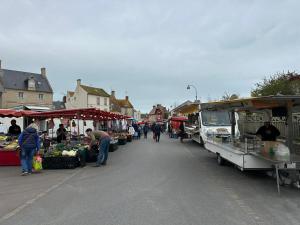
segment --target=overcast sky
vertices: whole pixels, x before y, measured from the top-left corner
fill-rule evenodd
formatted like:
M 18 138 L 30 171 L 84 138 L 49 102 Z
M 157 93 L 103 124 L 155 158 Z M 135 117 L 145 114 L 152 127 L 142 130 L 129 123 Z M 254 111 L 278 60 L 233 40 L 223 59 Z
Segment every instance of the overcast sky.
M 47 67 L 47 74 L 55 92 L 55 99 L 61 99 L 67 90 L 74 90 L 77 78 L 81 78 L 83 83 L 103 88 L 109 93 L 113 88 L 120 98 L 128 94 L 136 108 L 148 113 L 153 104 L 161 103 L 169 108 L 186 100 L 195 98 L 194 91 L 185 89 L 188 84 L 196 85 L 201 100 L 220 98 L 226 92 L 248 96 L 255 83 L 264 77 L 280 71 L 295 70 L 300 71 L 300 0 L 179 0 L 101 0 L 97 1 L 29 0 L 0 0 L 0 56 L 3 68 L 34 72 L 39 72 L 42 66 Z

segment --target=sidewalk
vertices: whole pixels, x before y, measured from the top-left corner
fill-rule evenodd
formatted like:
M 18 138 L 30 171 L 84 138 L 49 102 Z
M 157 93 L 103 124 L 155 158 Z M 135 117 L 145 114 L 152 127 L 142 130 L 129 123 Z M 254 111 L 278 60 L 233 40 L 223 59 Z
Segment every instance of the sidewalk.
M 41 173 L 37 174 L 33 174 L 28 176 L 20 176 L 20 167 L 0 167 L 0 197 L 1 201 L 0 208 L 0 218 L 27 204 L 29 202 L 34 200 L 40 196 L 50 191 L 55 188 L 61 183 L 65 181 L 65 180 L 79 172 L 82 168 L 71 170 L 46 170 Z

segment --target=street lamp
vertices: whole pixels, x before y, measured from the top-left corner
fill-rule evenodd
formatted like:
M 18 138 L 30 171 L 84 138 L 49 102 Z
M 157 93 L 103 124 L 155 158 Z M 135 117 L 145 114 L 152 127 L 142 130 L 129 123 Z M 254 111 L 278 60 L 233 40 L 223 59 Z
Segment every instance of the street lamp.
M 194 88 L 196 95 L 196 102 L 198 100 L 197 97 L 197 88 L 193 85 L 188 85 L 187 88 L 187 90 L 190 90 L 192 86 Z

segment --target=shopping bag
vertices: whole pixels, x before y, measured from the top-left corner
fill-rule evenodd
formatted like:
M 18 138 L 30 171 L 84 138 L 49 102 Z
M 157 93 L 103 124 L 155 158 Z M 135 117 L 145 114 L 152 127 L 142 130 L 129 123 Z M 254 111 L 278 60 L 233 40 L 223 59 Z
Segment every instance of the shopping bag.
M 42 160 L 41 156 L 37 155 L 38 156 L 34 156 L 33 161 L 33 168 L 35 172 L 40 172 L 42 169 Z

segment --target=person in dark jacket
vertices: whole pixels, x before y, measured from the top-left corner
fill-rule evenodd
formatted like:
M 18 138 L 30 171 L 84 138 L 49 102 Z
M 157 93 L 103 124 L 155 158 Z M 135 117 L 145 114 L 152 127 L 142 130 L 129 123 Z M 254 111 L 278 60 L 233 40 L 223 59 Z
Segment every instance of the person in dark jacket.
M 15 119 L 11 120 L 11 126 L 9 127 L 8 134 L 10 136 L 19 136 L 21 134 L 21 130 L 20 126 L 18 126 Z
M 57 142 L 60 143 L 63 141 L 65 141 L 67 137 L 67 130 L 65 129 L 63 124 L 60 124 L 58 129 L 57 130 Z
M 149 126 L 148 123 L 145 123 L 145 124 L 143 128 L 144 138 L 147 139 L 147 135 L 149 130 Z
M 182 143 L 184 138 L 185 132 L 184 123 L 182 122 L 181 121 L 179 128 L 179 134 L 180 140 Z
M 36 124 L 32 123 L 21 133 L 18 139 L 19 145 L 21 149 L 20 155 L 21 159 L 22 172 L 22 176 L 25 176 L 32 173 L 32 163 L 34 155 L 38 152 L 40 148 L 40 144 L 39 137 L 37 133 L 38 128 Z
M 155 139 L 157 143 L 158 142 L 160 141 L 161 127 L 159 124 L 155 124 L 153 130 L 155 135 Z

